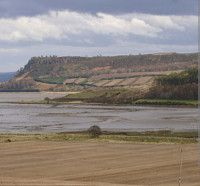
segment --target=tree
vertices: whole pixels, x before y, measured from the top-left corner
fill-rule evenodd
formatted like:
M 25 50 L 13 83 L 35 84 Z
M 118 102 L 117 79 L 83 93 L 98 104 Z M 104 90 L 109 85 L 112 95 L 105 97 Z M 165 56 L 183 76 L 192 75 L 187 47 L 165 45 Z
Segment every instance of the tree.
M 45 101 L 48 103 L 50 102 L 50 98 L 49 97 L 45 97 L 44 100 Z
M 102 133 L 101 128 L 98 126 L 96 125 L 91 126 L 88 130 L 89 134 L 93 137 L 99 137 Z

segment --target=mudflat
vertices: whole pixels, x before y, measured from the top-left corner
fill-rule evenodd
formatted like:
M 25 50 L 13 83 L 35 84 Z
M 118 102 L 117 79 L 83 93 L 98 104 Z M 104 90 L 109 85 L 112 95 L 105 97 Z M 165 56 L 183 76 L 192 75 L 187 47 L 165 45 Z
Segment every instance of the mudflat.
M 110 186 L 119 185 L 151 185 L 155 186 L 178 185 L 180 154 L 180 148 L 183 148 L 182 182 L 183 185 L 194 186 L 200 186 L 200 169 L 198 166 L 198 145 L 186 144 L 188 145 L 164 144 L 136 144 L 92 142 L 73 142 L 39 141 L 24 141 L 22 142 L 0 143 L 0 185 L 55 185 L 67 185 L 102 186 L 106 185 Z

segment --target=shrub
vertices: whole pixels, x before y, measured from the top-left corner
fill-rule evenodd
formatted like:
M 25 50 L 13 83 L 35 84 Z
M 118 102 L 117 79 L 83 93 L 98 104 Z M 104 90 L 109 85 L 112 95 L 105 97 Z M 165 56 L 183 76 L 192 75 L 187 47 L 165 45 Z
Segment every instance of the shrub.
M 88 130 L 89 134 L 93 137 L 99 137 L 102 133 L 101 128 L 98 126 L 96 125 L 91 126 Z
M 49 103 L 50 99 L 49 97 L 45 97 L 44 100 L 45 101 L 48 103 Z
M 4 142 L 11 142 L 11 139 L 5 139 Z

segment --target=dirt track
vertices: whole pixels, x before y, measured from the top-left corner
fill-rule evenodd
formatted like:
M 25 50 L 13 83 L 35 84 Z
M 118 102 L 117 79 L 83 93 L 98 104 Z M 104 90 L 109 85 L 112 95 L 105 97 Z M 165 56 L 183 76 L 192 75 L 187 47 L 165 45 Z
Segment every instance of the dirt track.
M 0 144 L 0 185 L 20 185 L 72 185 L 76 186 L 80 185 L 89 186 L 101 186 L 99 185 L 117 186 L 118 184 L 125 185 L 178 185 L 179 169 L 179 152 L 181 145 L 166 145 L 162 144 L 156 145 L 144 144 L 113 144 L 109 143 L 67 142 L 14 142 L 12 143 L 4 143 Z M 200 186 L 200 169 L 198 166 L 198 145 L 183 145 L 183 158 L 182 181 L 183 185 Z

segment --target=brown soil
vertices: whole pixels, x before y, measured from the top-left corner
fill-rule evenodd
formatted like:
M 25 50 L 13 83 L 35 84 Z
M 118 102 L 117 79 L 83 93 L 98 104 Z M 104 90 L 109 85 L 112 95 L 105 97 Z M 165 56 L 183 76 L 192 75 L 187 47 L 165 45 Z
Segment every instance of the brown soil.
M 84 82 L 87 78 L 76 78 L 78 79 L 74 82 L 77 84 Z
M 118 84 L 119 85 L 128 85 L 136 80 L 138 78 L 130 78 L 126 79 L 123 79 L 125 80 Z
M 25 78 L 28 74 L 28 72 L 24 73 L 22 76 L 15 78 L 15 81 L 19 81 Z
M 71 78 L 73 79 L 68 79 L 63 82 L 64 84 L 68 83 L 72 83 L 78 79 L 75 78 Z
M 144 84 L 148 82 L 151 80 L 151 82 L 153 82 L 153 78 L 151 76 L 150 77 L 148 76 L 147 77 L 140 77 L 139 79 L 137 79 L 137 81 L 135 82 L 135 84 Z M 151 79 L 152 79 L 152 80 Z
M 154 75 L 152 76 L 159 75 L 165 75 L 169 74 L 173 72 L 180 72 L 180 70 L 176 70 L 178 71 L 166 71 L 150 72 L 135 72 L 119 73 L 107 74 L 103 74 L 92 77 L 92 81 L 93 80 L 108 79 L 111 78 L 130 77 L 128 78 L 135 76 L 150 76 Z
M 105 85 L 107 86 L 115 86 L 123 80 L 124 79 L 115 79 L 113 80 L 112 80 Z
M 200 169 L 198 166 L 198 146 L 196 145 L 147 144 L 124 144 L 100 143 L 78 142 L 42 142 L 30 141 L 28 142 L 23 142 L 1 143 L 0 146 L 1 151 L 0 156 L 0 185 L 69 185 L 100 186 L 134 185 L 160 185 L 178 185 L 179 170 L 180 148 L 183 147 L 182 184 L 190 186 L 200 186 Z
M 99 86 L 103 86 L 103 85 L 108 83 L 109 82 L 111 81 L 109 80 L 102 80 L 98 82 L 93 85 Z
M 54 88 L 58 85 L 54 84 L 49 84 L 40 82 L 36 82 L 36 86 L 35 87 L 40 90 L 43 91 L 51 89 L 52 88 Z
M 112 69 L 111 68 L 111 66 L 107 66 L 103 67 L 96 67 L 91 70 L 95 71 L 99 71 Z

